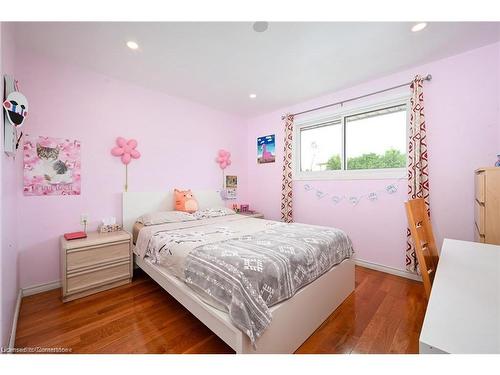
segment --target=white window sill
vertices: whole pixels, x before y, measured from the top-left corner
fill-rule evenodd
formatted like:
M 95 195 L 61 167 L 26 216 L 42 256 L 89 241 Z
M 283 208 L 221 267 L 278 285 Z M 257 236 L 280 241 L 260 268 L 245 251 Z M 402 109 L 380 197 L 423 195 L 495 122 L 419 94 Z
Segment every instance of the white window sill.
M 295 180 L 305 181 L 312 180 L 367 180 L 390 179 L 401 179 L 406 177 L 407 173 L 406 168 L 399 168 L 397 169 L 385 169 L 363 170 L 349 170 L 329 171 L 307 172 L 294 172 L 292 179 Z

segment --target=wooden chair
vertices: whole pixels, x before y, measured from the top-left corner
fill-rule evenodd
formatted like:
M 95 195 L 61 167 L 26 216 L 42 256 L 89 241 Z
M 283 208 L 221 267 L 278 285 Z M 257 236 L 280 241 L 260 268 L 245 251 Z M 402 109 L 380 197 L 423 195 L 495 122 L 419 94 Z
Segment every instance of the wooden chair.
M 439 258 L 430 221 L 427 211 L 424 199 L 413 199 L 405 203 L 406 211 L 410 232 L 415 244 L 415 249 L 420 270 L 427 298 L 429 299 L 432 285 L 438 264 Z

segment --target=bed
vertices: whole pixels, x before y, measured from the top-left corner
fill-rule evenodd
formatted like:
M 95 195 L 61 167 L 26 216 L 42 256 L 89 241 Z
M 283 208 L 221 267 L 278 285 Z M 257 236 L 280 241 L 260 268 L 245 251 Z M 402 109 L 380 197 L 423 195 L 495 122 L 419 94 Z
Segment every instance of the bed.
M 275 251 L 277 239 L 281 240 L 289 236 L 304 239 L 305 233 L 312 233 L 312 240 L 322 235 L 338 236 L 339 230 L 298 224 L 291 226 L 281 223 L 235 215 L 224 217 L 203 217 L 191 222 L 144 227 L 140 232 L 134 226 L 138 217 L 145 214 L 158 211 L 168 211 L 173 209 L 173 196 L 169 193 L 138 193 L 128 192 L 123 194 L 123 228 L 134 234 L 134 259 L 136 264 L 219 337 L 238 353 L 293 353 L 347 297 L 354 289 L 354 264 L 350 253 L 337 251 L 321 258 L 314 279 L 304 279 L 296 291 L 279 299 L 275 296 L 275 302 L 261 309 L 249 309 L 250 322 L 245 316 L 240 320 L 240 310 L 245 312 L 257 297 L 231 298 L 227 305 L 220 305 L 225 300 L 211 288 L 215 285 L 231 297 L 245 294 L 224 284 L 227 278 L 207 271 L 210 267 L 201 267 L 208 258 L 215 258 L 218 252 L 238 253 L 247 247 L 253 251 Z M 183 263 L 179 266 L 176 262 L 165 264 L 154 256 L 155 243 L 163 249 L 167 239 L 173 244 L 171 237 L 182 234 L 182 252 L 187 253 L 181 258 Z M 201 210 L 224 208 L 224 203 L 216 191 L 200 191 L 195 193 Z M 272 285 L 271 273 L 277 263 L 263 266 L 265 276 L 270 278 L 268 284 Z M 188 237 L 202 233 L 203 241 L 183 242 L 188 233 Z M 264 327 L 254 323 L 267 316 L 271 317 Z M 239 256 L 225 258 L 240 262 Z M 172 253 L 168 253 L 164 258 L 170 261 Z M 175 244 L 173 254 L 179 253 L 180 246 L 176 251 Z M 295 269 L 294 277 L 297 276 L 299 265 Z M 262 288 L 258 299 L 263 300 Z M 249 263 L 249 268 L 254 271 L 253 265 Z M 181 271 L 186 274 L 184 278 L 180 275 Z M 305 244 L 312 248 L 316 245 Z M 347 240 L 339 237 L 339 241 Z

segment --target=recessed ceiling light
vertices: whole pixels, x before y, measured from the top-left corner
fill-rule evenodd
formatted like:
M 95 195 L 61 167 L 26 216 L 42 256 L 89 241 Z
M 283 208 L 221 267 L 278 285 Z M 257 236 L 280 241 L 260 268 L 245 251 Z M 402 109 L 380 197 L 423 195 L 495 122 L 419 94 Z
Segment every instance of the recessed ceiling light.
M 254 99 L 258 96 L 255 94 L 249 94 L 249 98 L 252 99 Z
M 137 50 L 139 47 L 139 46 L 136 42 L 132 41 L 128 41 L 126 44 L 129 48 L 133 50 Z
M 411 29 L 412 32 L 417 32 L 423 30 L 427 25 L 427 23 L 426 22 L 422 22 L 414 25 Z
M 257 21 L 259 22 L 254 22 L 253 26 L 253 30 L 256 32 L 263 32 L 267 30 L 269 25 L 269 23 L 264 21 Z

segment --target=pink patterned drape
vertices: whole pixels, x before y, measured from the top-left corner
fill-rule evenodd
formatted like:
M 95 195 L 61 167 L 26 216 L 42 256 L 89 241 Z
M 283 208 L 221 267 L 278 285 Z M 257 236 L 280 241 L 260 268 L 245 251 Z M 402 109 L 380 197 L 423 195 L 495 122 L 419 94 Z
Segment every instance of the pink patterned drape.
M 412 93 L 410 101 L 410 119 L 408 143 L 408 199 L 424 198 L 428 213 L 430 216 L 429 195 L 428 160 L 426 132 L 424 109 L 423 86 L 423 79 L 417 75 L 410 86 Z M 415 248 L 410 231 L 407 227 L 406 269 L 411 272 L 418 273 L 418 262 L 416 257 Z
M 292 151 L 293 129 L 293 123 L 294 119 L 293 115 L 287 114 L 284 120 L 285 123 L 284 150 L 282 184 L 281 205 L 281 220 L 284 222 L 289 223 L 293 222 L 292 199 Z

